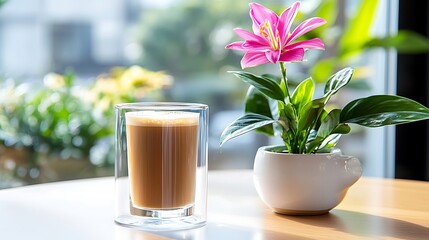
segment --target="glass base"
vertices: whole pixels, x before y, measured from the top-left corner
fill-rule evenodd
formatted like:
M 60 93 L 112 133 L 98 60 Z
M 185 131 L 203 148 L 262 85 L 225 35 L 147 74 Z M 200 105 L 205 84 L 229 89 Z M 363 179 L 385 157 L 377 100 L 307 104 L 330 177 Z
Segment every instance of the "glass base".
M 116 223 L 122 226 L 135 228 L 148 231 L 172 231 L 189 229 L 201 227 L 206 224 L 206 220 L 202 217 L 192 216 L 185 217 L 164 219 L 158 218 L 147 217 L 143 217 L 132 215 L 126 215 L 124 216 L 120 216 L 115 219 Z
M 160 218 L 165 219 L 171 218 L 186 217 L 193 215 L 193 204 L 182 208 L 162 209 L 153 209 L 137 208 L 131 205 L 130 203 L 130 211 L 132 215 L 134 215 L 144 217 Z

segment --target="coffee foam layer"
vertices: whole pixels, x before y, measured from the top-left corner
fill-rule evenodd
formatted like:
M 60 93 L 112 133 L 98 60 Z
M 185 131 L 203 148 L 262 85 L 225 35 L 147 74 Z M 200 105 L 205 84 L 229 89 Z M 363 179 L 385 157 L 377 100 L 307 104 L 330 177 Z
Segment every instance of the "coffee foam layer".
M 134 112 L 129 112 L 125 113 L 126 121 L 126 125 L 145 126 L 167 126 L 165 125 L 183 126 L 198 125 L 199 117 L 199 113 L 188 112 L 178 111 L 138 111 Z

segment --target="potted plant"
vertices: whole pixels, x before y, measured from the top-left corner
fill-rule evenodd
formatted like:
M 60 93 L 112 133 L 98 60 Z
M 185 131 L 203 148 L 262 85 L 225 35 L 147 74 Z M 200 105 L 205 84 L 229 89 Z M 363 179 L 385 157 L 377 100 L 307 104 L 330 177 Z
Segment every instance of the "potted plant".
M 250 85 L 245 102 L 245 115 L 236 120 L 224 130 L 221 136 L 220 145 L 233 138 L 254 130 L 272 136 L 276 135 L 282 138 L 284 145 L 260 147 L 256 155 L 254 169 L 254 181 L 256 189 L 262 200 L 276 212 L 286 214 L 309 215 L 326 213 L 339 204 L 352 184 L 358 180 L 362 173 L 362 169 L 358 160 L 354 157 L 343 155 L 335 146 L 341 135 L 350 133 L 350 124 L 357 124 L 367 127 L 376 127 L 399 124 L 422 120 L 429 118 L 429 109 L 413 100 L 394 95 L 376 95 L 354 100 L 341 109 L 328 110 L 326 107 L 332 96 L 349 83 L 353 74 L 353 69 L 348 67 L 337 72 L 326 81 L 323 95 L 317 98 L 313 97 L 315 85 L 311 77 L 304 80 L 291 92 L 286 73 L 286 63 L 303 61 L 305 51 L 309 49 L 324 49 L 324 43 L 317 38 L 300 41 L 295 40 L 312 30 L 326 23 L 324 19 L 316 17 L 303 21 L 291 32 L 291 26 L 301 3 L 295 2 L 292 6 L 286 9 L 279 15 L 257 3 L 250 3 L 250 16 L 253 22 L 253 33 L 240 28 L 234 29 L 235 33 L 245 41 L 230 43 L 226 48 L 246 52 L 241 61 L 242 69 L 268 63 L 280 65 L 281 79 L 269 74 L 259 76 L 248 72 L 232 71 L 234 75 Z

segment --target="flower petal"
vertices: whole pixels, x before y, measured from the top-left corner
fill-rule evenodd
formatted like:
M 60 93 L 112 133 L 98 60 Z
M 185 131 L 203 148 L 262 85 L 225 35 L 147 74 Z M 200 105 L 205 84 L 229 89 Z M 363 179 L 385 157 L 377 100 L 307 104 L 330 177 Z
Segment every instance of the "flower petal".
M 266 57 L 265 53 L 263 52 L 247 52 L 244 56 L 241 61 L 241 66 L 244 70 L 244 68 L 252 67 L 263 64 L 268 63 L 269 61 Z
M 259 42 L 263 42 L 269 44 L 266 39 L 260 36 L 243 29 L 239 28 L 235 28 L 234 31 L 237 35 L 245 40 L 251 40 Z
M 287 38 L 286 44 L 290 43 L 291 42 L 304 34 L 326 23 L 326 22 L 324 19 L 316 17 L 317 18 L 311 18 L 304 21 L 296 27 L 288 39 Z
M 242 47 L 246 50 L 249 51 L 267 51 L 271 49 L 271 46 L 268 44 L 257 41 L 247 40 L 249 41 L 245 41 Z
M 325 49 L 324 44 L 319 38 L 315 38 L 311 39 L 302 41 L 296 42 L 292 44 L 287 45 L 284 49 L 285 50 L 290 50 L 298 48 L 303 48 L 304 50 L 311 49 L 320 49 L 324 50 Z
M 282 53 L 280 56 L 279 61 L 284 62 L 302 61 L 304 57 L 304 52 L 305 52 L 303 48 L 296 48 Z
M 295 2 L 292 6 L 283 11 L 279 19 L 279 23 L 277 27 L 279 34 L 281 42 L 281 43 L 285 43 L 287 39 L 292 24 L 295 18 L 297 13 L 300 6 L 300 2 Z
M 280 51 L 278 50 L 274 51 L 266 51 L 265 54 L 266 57 L 271 63 L 276 64 L 280 57 Z
M 252 27 L 255 34 L 260 35 L 260 25 L 265 23 L 265 21 L 268 21 L 272 27 L 276 27 L 279 20 L 279 18 L 277 14 L 271 10 L 257 3 L 251 3 L 249 4 L 250 8 L 250 16 L 253 22 L 253 23 Z
M 242 51 L 246 51 L 245 50 L 243 46 L 243 44 L 246 42 L 234 42 L 230 44 L 229 44 L 224 48 L 229 49 Z

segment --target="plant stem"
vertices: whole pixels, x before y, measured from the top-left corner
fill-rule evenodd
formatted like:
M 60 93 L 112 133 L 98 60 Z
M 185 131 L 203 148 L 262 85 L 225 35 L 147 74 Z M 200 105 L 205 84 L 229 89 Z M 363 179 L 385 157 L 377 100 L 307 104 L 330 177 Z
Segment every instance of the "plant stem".
M 284 64 L 284 62 L 279 62 L 280 68 L 282 75 L 282 80 L 285 88 L 285 92 L 286 96 L 288 99 L 291 104 L 291 98 L 289 93 L 288 84 L 286 73 L 286 68 Z
M 298 119 L 298 112 L 295 106 L 292 102 L 292 99 L 290 95 L 288 87 L 288 83 L 286 73 L 286 68 L 284 62 L 280 62 L 279 64 L 282 75 L 282 81 L 279 85 L 284 87 L 284 89 L 285 93 L 287 101 L 288 101 L 292 108 L 294 116 L 295 116 L 294 119 Z M 299 141 L 299 137 L 300 133 L 296 132 L 292 132 L 291 136 L 286 139 L 283 137 L 284 142 L 288 149 L 290 153 L 302 153 L 302 152 Z M 293 119 L 289 119 L 289 121 L 294 121 Z M 288 143 L 287 145 L 286 143 L 287 141 Z

